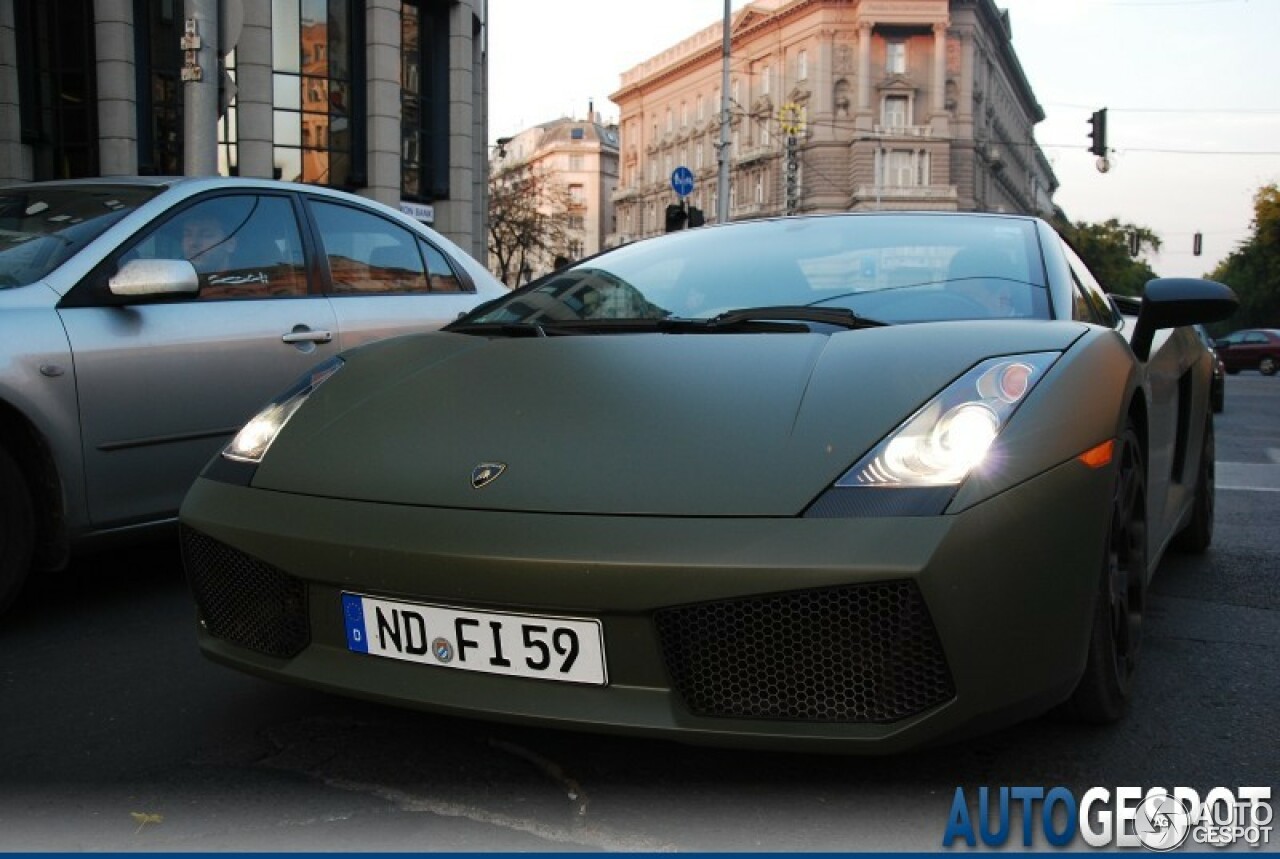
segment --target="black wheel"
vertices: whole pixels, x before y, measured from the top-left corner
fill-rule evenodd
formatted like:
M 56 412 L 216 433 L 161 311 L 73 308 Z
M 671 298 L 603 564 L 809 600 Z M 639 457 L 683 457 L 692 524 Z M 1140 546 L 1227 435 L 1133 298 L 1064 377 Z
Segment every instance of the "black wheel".
M 1263 375 L 1270 376 L 1275 374 L 1280 366 L 1275 358 L 1269 356 L 1261 359 L 1259 366 L 1259 370 Z
M 1225 408 L 1225 380 L 1219 380 L 1211 388 L 1211 408 L 1214 413 L 1222 413 Z
M 1124 714 L 1129 699 L 1134 671 L 1141 646 L 1147 558 L 1146 480 L 1143 456 L 1136 431 L 1131 422 L 1117 441 L 1115 479 L 1111 503 L 1110 522 L 1103 558 L 1086 668 L 1068 704 L 1073 715 L 1080 720 L 1095 723 L 1115 722 Z
M 1172 546 L 1180 551 L 1199 554 L 1205 552 L 1212 543 L 1214 523 L 1215 487 L 1215 443 L 1212 417 L 1207 417 L 1191 518 L 1174 539 Z
M 23 473 L 6 450 L 0 449 L 0 614 L 10 606 L 20 591 L 27 574 L 32 555 L 34 524 L 33 506 Z

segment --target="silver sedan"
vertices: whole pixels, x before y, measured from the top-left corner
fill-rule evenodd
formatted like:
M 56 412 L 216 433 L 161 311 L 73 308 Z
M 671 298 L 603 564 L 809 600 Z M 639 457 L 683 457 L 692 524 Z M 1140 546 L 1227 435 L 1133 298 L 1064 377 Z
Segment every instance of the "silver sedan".
M 173 521 L 181 499 L 201 467 L 259 407 L 313 365 L 361 342 L 438 327 L 476 305 L 507 291 L 484 267 L 443 236 L 387 206 L 335 190 L 261 180 L 213 178 L 116 178 L 0 187 L 0 612 L 12 602 L 31 569 L 57 569 L 78 549 L 106 537 L 147 533 Z

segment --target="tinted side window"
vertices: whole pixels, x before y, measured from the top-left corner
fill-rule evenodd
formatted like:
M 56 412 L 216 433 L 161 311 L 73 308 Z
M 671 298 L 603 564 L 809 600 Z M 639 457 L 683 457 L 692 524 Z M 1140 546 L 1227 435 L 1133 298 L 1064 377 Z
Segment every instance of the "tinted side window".
M 312 200 L 311 205 L 331 274 L 331 292 L 335 294 L 383 294 L 424 293 L 431 290 L 417 236 L 403 227 L 378 215 L 348 206 Z
M 1103 288 L 1096 280 L 1083 262 L 1070 246 L 1063 242 L 1062 247 L 1072 273 L 1077 295 L 1073 296 L 1075 318 L 1090 321 L 1113 328 L 1117 322 L 1113 308 Z M 1086 311 L 1081 304 L 1088 306 Z
M 434 292 L 475 292 L 475 287 L 472 283 L 459 277 L 443 253 L 433 246 L 423 241 L 420 245 L 428 266 L 430 277 L 430 289 Z
M 306 295 L 307 289 L 304 260 L 298 227 L 290 199 L 278 196 L 232 195 L 206 199 L 183 210 L 140 241 L 120 258 L 120 265 L 134 259 L 187 259 L 194 265 L 200 277 L 199 299 Z

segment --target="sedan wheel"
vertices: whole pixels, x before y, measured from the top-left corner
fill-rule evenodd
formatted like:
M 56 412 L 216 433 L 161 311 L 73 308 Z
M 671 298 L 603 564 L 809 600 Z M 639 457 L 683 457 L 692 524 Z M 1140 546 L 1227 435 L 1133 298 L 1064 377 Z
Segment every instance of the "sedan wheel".
M 1146 495 L 1145 466 L 1136 432 L 1131 423 L 1117 441 L 1115 481 L 1111 505 L 1111 518 L 1085 671 L 1069 703 L 1076 716 L 1083 721 L 1098 723 L 1114 722 L 1122 716 L 1126 708 L 1141 642 L 1147 560 Z
M 4 611 L 18 595 L 26 576 L 32 555 L 34 520 L 33 509 L 22 472 L 7 451 L 0 449 L 0 614 Z
M 1280 366 L 1275 358 L 1271 357 L 1265 357 L 1260 361 L 1259 368 L 1260 372 L 1264 375 L 1270 376 L 1275 374 Z

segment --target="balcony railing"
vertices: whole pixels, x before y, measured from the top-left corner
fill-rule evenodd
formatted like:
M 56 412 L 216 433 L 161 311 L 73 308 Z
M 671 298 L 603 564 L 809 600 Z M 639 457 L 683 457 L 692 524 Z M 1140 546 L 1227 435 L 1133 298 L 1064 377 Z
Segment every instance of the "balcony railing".
M 873 126 L 876 134 L 888 137 L 933 137 L 933 126 L 923 125 L 877 125 Z
M 863 185 L 856 188 L 855 197 L 861 199 L 871 199 L 878 198 L 886 200 L 920 199 L 929 200 L 957 200 L 957 191 L 955 186 L 947 185 L 918 186 L 876 185 Z

